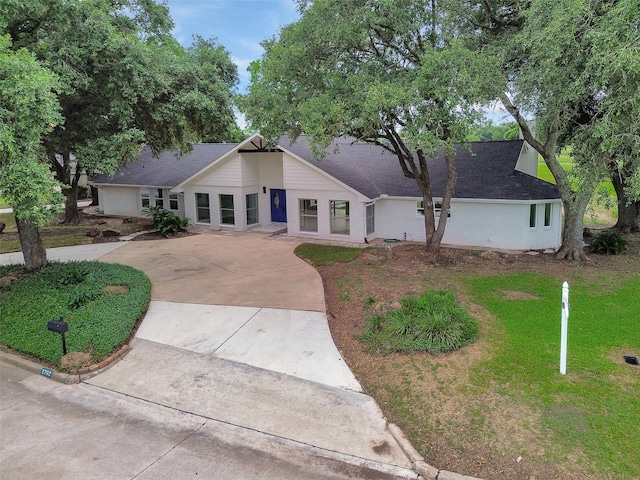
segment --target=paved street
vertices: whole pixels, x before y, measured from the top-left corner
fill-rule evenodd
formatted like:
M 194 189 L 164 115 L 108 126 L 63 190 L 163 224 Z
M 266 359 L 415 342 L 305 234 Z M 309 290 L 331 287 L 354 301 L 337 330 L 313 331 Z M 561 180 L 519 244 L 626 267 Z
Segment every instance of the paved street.
M 263 433 L 134 398 L 88 384 L 62 385 L 0 360 L 0 477 L 4 480 L 29 478 L 77 480 L 96 479 L 265 479 L 389 479 L 397 477 L 367 468 L 367 462 Z

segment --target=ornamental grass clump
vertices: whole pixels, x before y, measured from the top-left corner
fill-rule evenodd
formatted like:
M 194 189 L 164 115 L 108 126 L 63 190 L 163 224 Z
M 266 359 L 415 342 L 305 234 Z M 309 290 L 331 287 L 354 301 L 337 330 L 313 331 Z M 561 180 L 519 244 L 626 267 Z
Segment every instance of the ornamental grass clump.
M 376 315 L 369 318 L 360 339 L 369 351 L 378 353 L 409 352 L 425 351 L 439 353 L 455 350 L 474 342 L 478 335 L 478 327 L 476 321 L 461 307 L 456 302 L 452 292 L 429 290 L 419 298 L 401 298 L 402 307 L 380 315 Z

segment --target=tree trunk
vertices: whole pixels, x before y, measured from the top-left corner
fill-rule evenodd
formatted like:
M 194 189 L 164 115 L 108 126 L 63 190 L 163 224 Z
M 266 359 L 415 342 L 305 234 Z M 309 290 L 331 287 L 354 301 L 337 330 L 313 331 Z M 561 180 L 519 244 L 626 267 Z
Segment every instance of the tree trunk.
M 66 197 L 65 202 L 65 216 L 64 223 L 73 225 L 78 224 L 79 220 L 78 199 L 78 184 L 76 179 L 74 178 L 71 183 L 69 187 L 64 189 L 64 193 Z
M 439 242 L 436 237 L 435 218 L 433 204 L 433 200 L 430 188 L 422 190 L 423 198 L 425 233 L 425 250 L 430 253 L 437 254 L 439 249 Z
M 78 183 L 80 175 L 77 168 L 74 176 L 71 175 L 71 167 L 70 152 L 62 152 L 62 162 L 59 162 L 54 151 L 49 151 L 48 155 L 55 174 L 56 179 L 64 185 L 62 193 L 66 196 L 65 205 L 65 216 L 64 223 L 73 224 L 77 224 L 79 219 L 77 203 L 78 197 Z
M 97 187 L 96 187 L 92 185 L 90 187 L 91 200 L 92 198 L 91 206 L 98 206 L 99 204 L 99 195 Z
M 16 223 L 18 231 L 26 268 L 30 271 L 39 269 L 46 265 L 47 261 L 46 251 L 43 244 L 39 229 L 32 224 L 29 218 L 23 219 L 16 217 Z
M 587 260 L 588 258 L 584 250 L 583 240 L 584 232 L 584 215 L 590 199 L 592 195 L 581 195 L 583 196 L 566 199 L 563 197 L 564 213 L 564 220 L 562 236 L 562 244 L 560 250 L 556 253 L 556 258 L 560 259 L 575 260 Z
M 66 176 L 68 180 L 66 183 L 69 186 L 64 191 L 66 197 L 65 204 L 65 216 L 64 223 L 73 225 L 78 224 L 79 220 L 78 199 L 78 185 L 81 172 L 76 163 L 75 172 L 73 176 L 71 175 L 70 164 L 70 154 L 68 153 L 63 154 L 65 169 L 67 172 Z
M 455 166 L 455 155 L 453 154 L 445 153 L 445 159 L 447 167 L 447 180 L 441 206 L 440 213 L 436 230 L 431 240 L 433 245 L 431 251 L 438 254 L 444 234 L 450 209 L 450 202 L 454 193 L 455 185 L 457 181 L 457 174 Z
M 636 232 L 640 230 L 640 201 L 634 201 L 629 203 L 624 191 L 625 186 L 623 178 L 615 172 L 610 176 L 617 196 L 618 214 L 618 218 L 614 228 L 626 232 Z
M 418 185 L 422 193 L 423 203 L 423 209 L 425 229 L 425 250 L 429 253 L 437 254 L 439 250 L 440 242 L 436 231 L 433 198 L 430 179 L 428 168 L 423 154 L 420 150 L 417 154 L 419 160 L 420 168 L 415 170 L 414 178 Z
M 544 133 L 545 143 L 543 143 L 535 137 L 527 121 L 505 93 L 500 97 L 503 104 L 519 125 L 524 138 L 543 158 L 554 178 L 561 196 L 564 210 L 564 221 L 562 235 L 562 244 L 556 255 L 557 259 L 582 260 L 587 259 L 583 246 L 584 224 L 584 213 L 598 182 L 595 178 L 592 185 L 585 181 L 575 192 L 571 182 L 556 156 L 557 144 L 559 134 L 557 122 L 551 122 Z

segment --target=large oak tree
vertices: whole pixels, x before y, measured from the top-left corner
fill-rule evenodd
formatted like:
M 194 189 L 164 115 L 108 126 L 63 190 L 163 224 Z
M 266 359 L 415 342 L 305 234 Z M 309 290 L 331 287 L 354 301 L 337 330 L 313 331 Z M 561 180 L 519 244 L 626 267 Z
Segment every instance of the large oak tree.
M 308 134 L 319 157 L 337 136 L 348 136 L 378 145 L 394 154 L 404 175 L 416 181 L 423 195 L 427 251 L 437 252 L 445 230 L 447 214 L 455 186 L 454 144 L 464 142 L 470 126 L 480 117 L 473 105 L 492 96 L 494 84 L 488 75 L 491 68 L 489 60 L 466 48 L 459 30 L 458 6 L 461 2 L 442 0 L 318 0 L 311 2 L 299 2 L 302 19 L 282 29 L 279 37 L 264 42 L 265 53 L 260 61 L 252 66 L 252 81 L 248 94 L 239 104 L 252 126 L 273 141 L 286 132 L 295 138 L 301 134 Z M 442 213 L 437 224 L 434 213 L 431 180 L 426 161 L 440 150 L 444 151 L 448 172 L 448 178 L 442 201 Z
M 20 238 L 26 267 L 31 270 L 39 268 L 46 263 L 46 252 L 42 245 L 39 230 L 51 216 L 52 211 L 46 203 L 58 204 L 62 197 L 54 190 L 58 183 L 51 179 L 41 143 L 42 137 L 60 122 L 59 106 L 54 90 L 58 85 L 56 76 L 38 63 L 32 54 L 23 48 L 13 52 L 9 36 L 0 36 L 0 190 L 13 208 Z
M 557 258 L 584 259 L 583 240 L 583 217 L 597 184 L 613 174 L 623 183 L 619 190 L 633 194 L 638 173 L 639 71 L 638 1 L 632 0 L 481 0 L 468 12 L 472 30 L 479 34 L 481 48 L 502 56 L 502 69 L 496 72 L 505 89 L 501 98 L 504 105 L 518 123 L 527 141 L 540 153 L 555 179 L 563 199 L 564 221 L 561 247 Z M 571 146 L 575 161 L 574 167 L 567 173 L 556 158 L 561 148 Z
M 133 157 L 144 143 L 157 152 L 168 149 L 189 150 L 191 144 L 204 138 L 211 140 L 225 140 L 235 123 L 232 107 L 232 91 L 237 82 L 237 70 L 227 51 L 213 40 L 195 38 L 192 46 L 184 50 L 170 35 L 172 24 L 166 5 L 150 0 L 3 0 L 0 4 L 0 14 L 7 23 L 3 30 L 11 35 L 15 48 L 28 48 L 45 65 L 60 77 L 62 86 L 59 97 L 65 122 L 44 137 L 43 141 L 51 168 L 64 186 L 67 222 L 77 222 L 77 187 L 81 172 L 110 172 Z

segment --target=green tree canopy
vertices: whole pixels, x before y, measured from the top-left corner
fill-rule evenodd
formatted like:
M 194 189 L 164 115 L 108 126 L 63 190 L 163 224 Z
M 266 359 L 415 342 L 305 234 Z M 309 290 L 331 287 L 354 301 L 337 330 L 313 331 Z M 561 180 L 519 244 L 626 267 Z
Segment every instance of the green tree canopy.
M 66 185 L 66 221 L 77 220 L 77 182 L 81 172 L 110 172 L 133 157 L 145 143 L 156 153 L 167 149 L 189 151 L 191 144 L 204 138 L 211 140 L 225 140 L 235 125 L 231 94 L 237 82 L 237 71 L 226 50 L 212 39 L 208 40 L 196 37 L 191 47 L 184 49 L 170 35 L 172 24 L 166 5 L 149 0 L 6 0 L 0 7 L 0 16 L 6 19 L 5 31 L 13 38 L 15 48 L 25 47 L 60 77 L 62 88 L 59 96 L 65 121 L 64 128 L 56 128 L 43 139 L 51 166 L 60 181 Z M 71 177 L 71 161 L 77 162 L 76 175 Z
M 301 19 L 283 29 L 278 37 L 263 43 L 265 52 L 260 62 L 251 65 L 252 81 L 248 94 L 239 104 L 253 127 L 274 142 L 282 133 L 290 133 L 294 138 L 303 133 L 310 136 L 315 150 L 319 156 L 334 138 L 345 135 L 378 145 L 396 155 L 404 175 L 415 180 L 422 191 L 425 209 L 426 248 L 436 252 L 444 233 L 450 199 L 454 190 L 456 176 L 453 160 L 454 144 L 465 141 L 470 126 L 481 117 L 475 103 L 491 98 L 494 85 L 490 80 L 491 60 L 466 48 L 457 28 L 458 3 L 439 0 L 410 1 L 406 0 L 318 0 L 313 2 L 300 2 Z M 449 178 L 442 203 L 442 213 L 436 228 L 427 158 L 436 154 L 438 148 L 446 153 Z
M 473 31 L 479 32 L 480 48 L 494 52 L 502 57 L 503 103 L 522 129 L 525 139 L 541 154 L 554 177 L 561 193 L 564 207 L 563 239 L 558 258 L 580 259 L 585 257 L 582 245 L 583 217 L 588 203 L 598 183 L 609 174 L 613 159 L 625 166 L 633 166 L 622 175 L 629 180 L 635 174 L 637 154 L 638 108 L 638 3 L 633 0 L 588 1 L 584 0 L 490 0 L 477 3 L 469 16 Z M 564 146 L 571 146 L 575 160 L 574 167 L 567 174 L 557 160 L 557 155 Z M 526 119 L 535 118 L 535 124 Z
M 19 230 L 26 266 L 30 269 L 38 268 L 46 262 L 46 252 L 39 241 L 39 230 L 50 217 L 52 210 L 47 207 L 48 202 L 55 205 L 60 203 L 61 197 L 54 188 L 59 184 L 50 178 L 48 165 L 41 161 L 44 157 L 41 139 L 61 121 L 55 89 L 59 86 L 56 75 L 40 65 L 31 53 L 23 48 L 13 52 L 9 36 L 0 36 L 0 190 L 13 208 Z M 35 237 L 35 242 L 28 240 Z

